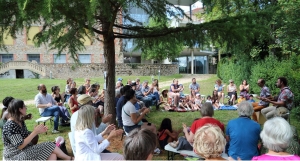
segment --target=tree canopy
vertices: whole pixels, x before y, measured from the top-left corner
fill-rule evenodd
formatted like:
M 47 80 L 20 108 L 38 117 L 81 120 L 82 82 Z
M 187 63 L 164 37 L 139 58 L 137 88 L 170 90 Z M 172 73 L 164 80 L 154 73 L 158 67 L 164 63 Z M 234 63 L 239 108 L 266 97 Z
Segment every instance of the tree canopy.
M 251 41 L 252 42 L 259 37 L 270 37 L 268 32 L 270 27 L 268 23 L 274 18 L 273 13 L 278 12 L 278 5 L 271 5 L 265 1 L 265 6 L 259 3 L 264 1 L 228 0 L 230 1 L 207 0 L 203 0 L 207 14 L 213 14 L 219 11 L 221 16 L 213 16 L 204 23 L 198 24 L 188 24 L 183 27 L 170 28 L 166 25 L 152 26 L 146 26 L 130 12 L 133 7 L 137 7 L 147 14 L 158 23 L 164 22 L 167 16 L 171 16 L 179 19 L 181 15 L 185 15 L 182 9 L 173 5 L 166 0 L 0 0 L 0 18 L 2 22 L 0 26 L 0 47 L 5 48 L 3 44 L 4 31 L 8 31 L 11 36 L 16 37 L 16 33 L 20 32 L 34 24 L 41 24 L 42 30 L 33 38 L 37 46 L 45 43 L 52 49 L 58 49 L 60 54 L 63 51 L 67 51 L 74 60 L 78 60 L 77 56 L 77 52 L 84 49 L 83 39 L 86 35 L 93 40 L 102 42 L 104 50 L 105 66 L 107 73 L 107 86 L 105 96 L 105 114 L 110 113 L 115 114 L 115 105 L 114 101 L 115 93 L 115 48 L 114 39 L 140 39 L 145 47 L 152 48 L 158 46 L 163 41 L 169 42 L 182 41 L 185 45 L 193 47 L 196 44 L 213 43 L 229 49 L 235 49 L 242 46 L 249 46 Z M 251 6 L 249 2 L 253 2 Z

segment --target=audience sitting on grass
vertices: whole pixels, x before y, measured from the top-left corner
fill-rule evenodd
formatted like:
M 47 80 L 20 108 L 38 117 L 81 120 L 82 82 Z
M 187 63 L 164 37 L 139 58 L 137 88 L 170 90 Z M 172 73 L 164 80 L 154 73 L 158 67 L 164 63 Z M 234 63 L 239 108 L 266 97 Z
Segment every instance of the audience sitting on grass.
M 152 97 L 150 97 L 144 96 L 142 91 L 137 89 L 138 85 L 137 86 L 136 82 L 135 82 L 131 84 L 131 88 L 135 91 L 136 98 L 140 101 L 144 102 L 145 105 L 148 109 L 152 104 Z
M 193 101 L 194 103 L 194 109 L 196 110 L 200 110 L 200 109 L 202 106 L 202 101 L 203 101 L 200 94 L 198 92 L 193 100 L 195 101 Z
M 142 83 L 141 85 L 140 80 L 138 77 L 135 82 L 136 84 L 136 90 L 140 91 L 142 87 Z
M 76 159 L 74 160 L 82 161 L 105 160 L 123 160 L 123 156 L 117 153 L 102 153 L 109 145 L 112 138 L 122 135 L 123 131 L 124 130 L 120 129 L 116 130 L 115 125 L 111 124 L 106 127 L 104 131 L 103 131 L 99 134 L 95 134 L 93 130 L 94 125 L 95 127 L 94 118 L 95 109 L 93 106 L 89 105 L 84 105 L 84 107 L 82 107 L 78 110 L 78 114 L 75 127 L 75 145 L 76 153 L 75 155 Z M 105 139 L 104 138 L 105 135 L 108 135 Z M 89 103 L 92 100 L 90 99 Z
M 120 89 L 120 95 L 121 95 L 116 105 L 116 116 L 117 114 L 116 118 L 117 116 L 118 127 L 123 129 L 122 114 L 122 109 L 125 104 L 126 100 L 125 102 L 125 92 L 130 89 L 131 89 L 131 86 L 127 85 L 124 86 L 124 87 Z
M 71 88 L 70 91 L 71 97 L 69 99 L 68 104 L 72 114 L 78 110 L 79 109 L 77 99 L 77 95 L 78 93 L 76 88 Z
M 15 99 L 9 103 L 8 110 L 10 117 L 6 123 L 3 128 L 3 135 L 4 148 L 3 155 L 5 160 L 55 160 L 58 158 L 65 160 L 74 160 L 74 158 L 65 154 L 61 149 L 51 142 L 47 142 L 41 143 L 34 145 L 32 142 L 37 135 L 45 132 L 49 129 L 42 124 L 35 126 L 32 132 L 28 131 L 25 123 L 23 117 L 27 116 L 27 108 L 23 101 Z M 52 98 L 51 96 L 48 98 Z
M 159 90 L 160 92 L 159 84 L 157 79 L 153 79 L 150 89 L 152 94 L 155 96 L 157 102 L 155 103 L 158 109 L 158 106 L 159 108 L 158 104 L 160 100 L 160 99 L 159 95 L 160 97 Z
M 193 147 L 192 147 L 194 140 L 194 136 L 197 130 L 206 124 L 212 124 L 220 127 L 223 132 L 224 130 L 224 126 L 221 122 L 217 120 L 212 117 L 214 115 L 214 111 L 211 103 L 207 102 L 206 103 L 205 102 L 200 110 L 200 113 L 202 117 L 203 118 L 197 119 L 193 122 L 189 132 L 187 125 L 183 123 L 183 131 L 185 135 L 185 137 L 179 137 L 178 142 L 171 144 L 170 145 L 178 150 L 193 150 Z
M 71 78 L 68 78 L 66 82 L 65 93 L 68 94 L 69 94 L 70 88 L 71 90 L 71 85 L 73 81 Z
M 205 160 L 227 160 L 221 157 L 221 156 L 224 150 L 225 150 L 226 140 L 223 131 L 218 126 L 210 124 L 206 124 L 197 130 L 194 137 L 194 141 L 193 146 L 194 152 L 200 156 L 205 158 Z
M 54 86 L 51 88 L 52 94 L 52 96 L 56 102 L 57 102 L 60 109 L 69 119 L 71 117 L 69 112 L 67 108 L 64 106 L 63 105 L 64 101 L 64 97 L 62 96 L 65 96 L 60 94 L 60 88 L 58 86 Z
M 121 86 L 122 82 L 121 81 L 117 81 L 116 84 L 115 89 L 119 89 L 123 86 Z
M 247 80 L 243 80 L 241 85 L 239 86 L 240 92 L 240 94 L 243 94 L 247 101 L 249 98 L 250 85 L 247 83 Z
M 0 119 L 0 128 L 2 129 L 4 124 L 5 124 L 10 117 L 10 116 L 7 109 L 9 104 L 14 98 L 9 96 L 7 97 L 5 97 L 2 102 L 3 106 L 0 117 L 1 121 Z
M 189 111 L 193 110 L 193 106 L 190 102 L 189 100 L 189 96 L 188 95 L 183 97 L 181 102 L 179 104 L 179 108 L 176 110 L 181 111 Z
M 259 154 L 258 149 L 258 145 L 260 129 L 260 125 L 256 122 L 252 120 L 251 120 L 250 116 L 252 116 L 253 112 L 253 108 L 251 104 L 247 101 L 243 101 L 238 105 L 238 109 L 237 109 L 239 116 L 238 118 L 229 121 L 227 125 L 226 132 L 226 138 L 228 145 L 228 156 L 235 160 L 239 158 L 242 160 L 248 160 L 252 159 L 252 157 L 256 156 Z
M 239 96 L 237 105 L 244 101 L 246 101 L 246 99 L 243 94 L 240 94 L 240 98 Z
M 149 129 L 150 130 L 154 133 L 156 134 L 156 129 L 154 124 L 148 123 L 144 123 L 142 120 L 147 113 L 151 111 L 149 110 L 151 109 L 144 107 L 138 111 L 136 109 L 134 105 L 135 104 L 137 103 L 137 100 L 134 95 L 135 91 L 131 89 L 127 89 L 129 90 L 126 90 L 124 95 L 125 99 L 124 103 L 125 103 L 122 109 L 122 120 L 124 128 L 126 133 L 128 133 L 132 130 L 136 128 L 140 128 L 140 127 Z
M 38 87 L 39 92 L 35 97 L 35 102 L 36 106 L 39 110 L 39 112 L 42 117 L 53 116 L 54 116 L 54 128 L 52 132 L 53 133 L 59 133 L 58 129 L 59 121 L 60 116 L 67 124 L 67 122 L 69 119 L 60 109 L 57 103 L 50 94 L 47 93 L 47 89 L 45 85 L 44 84 L 40 84 Z
M 217 90 L 214 90 L 212 96 L 211 101 L 212 99 L 212 104 L 214 109 L 219 109 L 221 105 L 220 105 L 219 101 L 218 94 Z
M 166 111 L 174 111 L 174 108 L 171 107 L 169 103 L 168 91 L 167 89 L 163 89 L 161 94 L 160 97 L 159 107 L 165 110 Z
M 140 129 L 136 128 L 129 133 L 125 140 L 123 144 L 123 148 L 124 158 L 126 160 L 152 160 L 153 155 L 153 151 L 156 149 L 156 145 L 157 135 L 155 134 L 151 131 L 147 129 Z
M 153 89 L 148 86 L 148 81 L 144 81 L 143 84 L 141 91 L 144 97 L 148 97 L 151 101 L 151 105 L 157 105 L 157 101 L 159 101 L 155 99 L 157 99 L 157 97 L 158 95 L 158 99 L 159 98 L 158 93 L 156 93 L 157 95 L 156 97 L 156 94 L 155 96 L 152 92 Z
M 273 118 L 266 121 L 260 134 L 260 138 L 262 139 L 263 145 L 265 147 L 269 150 L 267 153 L 259 156 L 255 156 L 251 159 L 253 160 L 300 160 L 300 157 L 292 153 L 289 153 L 287 150 L 291 142 L 293 137 L 293 133 L 291 128 L 288 122 L 282 118 L 278 117 Z
M 179 103 L 180 95 L 181 88 L 179 86 L 178 81 L 177 79 L 173 79 L 173 84 L 170 85 L 170 88 L 169 95 L 172 99 L 171 107 L 172 106 L 179 107 Z
M 192 83 L 189 85 L 190 93 L 191 98 L 195 98 L 197 94 L 200 94 L 200 85 L 196 82 L 196 78 L 192 78 Z
M 103 116 L 101 121 L 100 126 L 98 122 L 95 122 L 97 120 L 94 120 L 94 124 L 92 127 L 92 130 L 95 135 L 97 135 L 104 131 L 107 126 L 106 124 L 111 120 L 112 116 L 112 114 L 110 114 L 106 116 Z M 93 98 L 88 95 L 84 94 L 78 97 L 79 109 L 84 107 L 89 106 L 93 104 Z M 77 111 L 73 113 L 71 117 L 70 124 L 72 135 L 74 136 L 76 122 L 78 118 L 78 111 Z M 96 114 L 96 110 L 94 107 L 94 112 L 92 116 L 89 117 L 93 118 Z M 76 144 L 72 144 L 72 149 L 76 151 L 75 145 Z M 106 150 L 105 150 L 102 152 L 110 152 Z M 76 141 L 74 140 L 72 140 L 73 143 Z
M 208 95 L 205 102 L 207 102 L 212 103 L 212 99 L 210 95 Z
M 227 87 L 227 90 L 229 98 L 228 104 L 231 105 L 235 105 L 235 103 L 237 96 L 237 89 L 236 85 L 235 85 L 233 80 L 229 80 L 229 84 L 230 83 Z
M 218 95 L 218 101 L 220 104 L 221 105 L 225 104 L 224 103 L 224 86 L 226 85 L 222 85 L 222 81 L 219 79 L 215 81 L 217 82 L 216 83 L 214 87 L 214 90 L 216 90 Z M 221 100 L 223 101 L 220 101 Z
M 172 128 L 172 123 L 170 119 L 168 118 L 164 118 L 161 123 L 160 128 L 158 130 L 158 135 L 157 133 L 158 139 L 158 141 L 161 148 L 164 149 L 164 148 L 168 143 L 175 142 L 178 140 L 178 136 L 181 130 L 179 130 L 177 131 Z
M 88 92 L 91 87 L 91 83 L 90 85 L 91 80 L 89 78 L 85 78 L 85 82 L 83 86 L 85 86 L 86 90 L 86 94 Z
M 85 86 L 81 85 L 80 87 L 79 85 L 78 92 L 77 97 L 78 97 L 83 94 L 86 94 L 87 92 L 87 90 Z

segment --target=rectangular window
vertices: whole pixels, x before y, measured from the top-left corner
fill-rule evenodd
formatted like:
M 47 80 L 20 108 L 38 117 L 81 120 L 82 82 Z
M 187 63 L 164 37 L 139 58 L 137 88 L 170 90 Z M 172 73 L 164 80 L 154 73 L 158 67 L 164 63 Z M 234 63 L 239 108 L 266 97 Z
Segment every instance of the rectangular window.
M 32 62 L 33 61 L 37 61 L 35 62 L 40 63 L 40 54 L 27 54 L 28 60 L 28 61 Z
M 33 27 L 30 27 L 29 32 L 28 30 L 27 41 L 27 45 L 34 45 L 33 39 L 36 34 L 40 31 L 40 28 L 37 26 Z
M 3 36 L 3 41 L 4 45 L 14 45 L 14 41 L 12 36 L 9 35 L 9 30 L 5 30 Z
M 91 55 L 89 54 L 79 54 L 78 56 L 80 63 L 91 63 Z
M 10 62 L 8 61 L 13 61 L 13 54 L 0 54 L 0 62 L 5 63 Z
M 55 54 L 54 55 L 53 60 L 54 58 L 53 62 L 56 63 L 60 64 L 61 63 L 66 63 L 66 54 L 60 54 L 62 55 Z

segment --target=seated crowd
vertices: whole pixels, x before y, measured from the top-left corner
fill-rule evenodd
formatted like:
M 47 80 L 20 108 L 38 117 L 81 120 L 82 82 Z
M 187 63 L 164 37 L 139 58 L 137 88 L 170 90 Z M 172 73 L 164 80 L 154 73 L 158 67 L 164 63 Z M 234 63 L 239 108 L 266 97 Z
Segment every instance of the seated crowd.
M 226 128 L 223 123 L 213 117 L 215 110 L 223 106 L 225 97 L 224 90 L 225 86 L 221 80 L 217 80 L 211 96 L 204 99 L 200 92 L 200 86 L 194 77 L 189 87 L 189 93 L 185 96 L 183 85 L 178 83 L 178 79 L 174 79 L 169 89 L 160 89 L 157 78 L 153 80 L 151 84 L 147 81 L 140 83 L 140 79 L 126 81 L 128 85 L 122 85 L 123 78 L 118 78 L 116 84 L 116 113 L 118 126 L 107 124 L 112 118 L 112 114 L 104 115 L 105 96 L 98 83 L 92 84 L 90 79 L 86 78 L 84 84 L 77 89 L 76 84 L 72 79 L 68 79 L 65 92 L 61 93 L 58 86 L 51 87 L 52 94 L 48 94 L 46 86 L 42 84 L 38 85 L 38 93 L 35 97 L 35 105 L 42 117 L 51 116 L 55 119 L 52 133 L 59 133 L 59 126 L 71 126 L 71 136 L 70 141 L 75 157 L 68 156 L 52 142 L 45 142 L 37 144 L 38 140 L 38 134 L 44 133 L 49 129 L 43 125 L 35 126 L 32 132 L 27 130 L 25 120 L 33 117 L 26 113 L 27 108 L 23 101 L 7 96 L 3 101 L 4 107 L 1 114 L 1 129 L 3 129 L 4 159 L 9 160 L 54 160 L 58 158 L 66 160 L 149 160 L 168 144 L 177 150 L 192 150 L 202 158 L 209 160 L 280 160 L 284 159 L 293 160 L 299 160 L 300 148 L 295 128 L 286 121 L 288 114 L 292 107 L 294 97 L 292 91 L 288 88 L 286 78 L 279 77 L 276 85 L 280 90 L 279 96 L 271 96 L 270 92 L 263 79 L 259 79 L 257 83 L 261 89 L 261 93 L 257 98 L 260 102 L 255 102 L 250 92 L 250 87 L 245 79 L 239 87 L 240 93 L 237 97 L 238 89 L 233 80 L 229 80 L 227 91 L 228 105 L 237 107 L 239 117 L 228 122 Z M 172 128 L 172 119 L 164 118 L 158 128 L 152 123 L 148 122 L 146 118 L 151 106 L 156 106 L 156 110 L 161 109 L 168 111 L 200 111 L 201 117 L 194 120 L 190 127 L 182 122 L 182 129 L 176 130 Z M 128 136 L 124 139 L 123 151 L 124 155 L 113 153 L 107 150 L 112 138 L 125 134 Z M 267 120 L 261 132 L 255 112 L 260 111 Z M 70 114 L 65 104 L 70 108 Z M 274 106 L 269 106 L 270 102 Z M 183 136 L 179 135 L 183 132 Z

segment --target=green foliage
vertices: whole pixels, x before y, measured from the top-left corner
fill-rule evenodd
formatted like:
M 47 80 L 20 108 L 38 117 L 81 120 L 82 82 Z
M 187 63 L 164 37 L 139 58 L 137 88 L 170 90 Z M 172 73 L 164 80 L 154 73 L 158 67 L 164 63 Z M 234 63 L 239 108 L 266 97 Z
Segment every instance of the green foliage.
M 300 55 L 293 54 L 289 59 L 279 60 L 274 56 L 269 56 L 262 60 L 253 60 L 250 58 L 246 61 L 244 57 L 239 60 L 230 59 L 222 60 L 218 65 L 218 75 L 222 80 L 226 82 L 230 79 L 234 79 L 237 85 L 241 84 L 242 80 L 246 79 L 250 85 L 250 90 L 257 94 L 260 92 L 260 88 L 257 84 L 257 79 L 263 78 L 266 82 L 266 86 L 270 89 L 272 94 L 276 96 L 279 92 L 279 89 L 275 85 L 278 77 L 282 76 L 287 78 L 288 82 L 288 86 L 290 87 L 294 94 L 295 99 L 294 103 L 298 106 L 300 102 L 300 91 L 297 89 L 300 89 L 300 85 L 299 83 L 300 77 L 299 73 L 300 69 Z
M 174 58 L 178 57 L 183 49 L 183 42 L 179 39 L 175 37 L 171 38 L 168 37 L 163 40 L 159 40 L 155 41 L 153 37 L 153 39 L 138 39 L 134 41 L 136 45 L 135 49 L 133 50 L 140 50 L 141 48 L 142 54 L 142 58 L 148 60 L 154 59 L 155 60 L 161 61 L 168 58 L 170 60 L 174 59 Z M 165 21 L 159 22 L 156 19 L 158 18 L 151 18 L 149 21 L 149 25 L 147 25 L 151 28 L 161 28 L 161 29 L 165 28 L 169 26 L 168 23 L 167 18 L 165 18 Z

